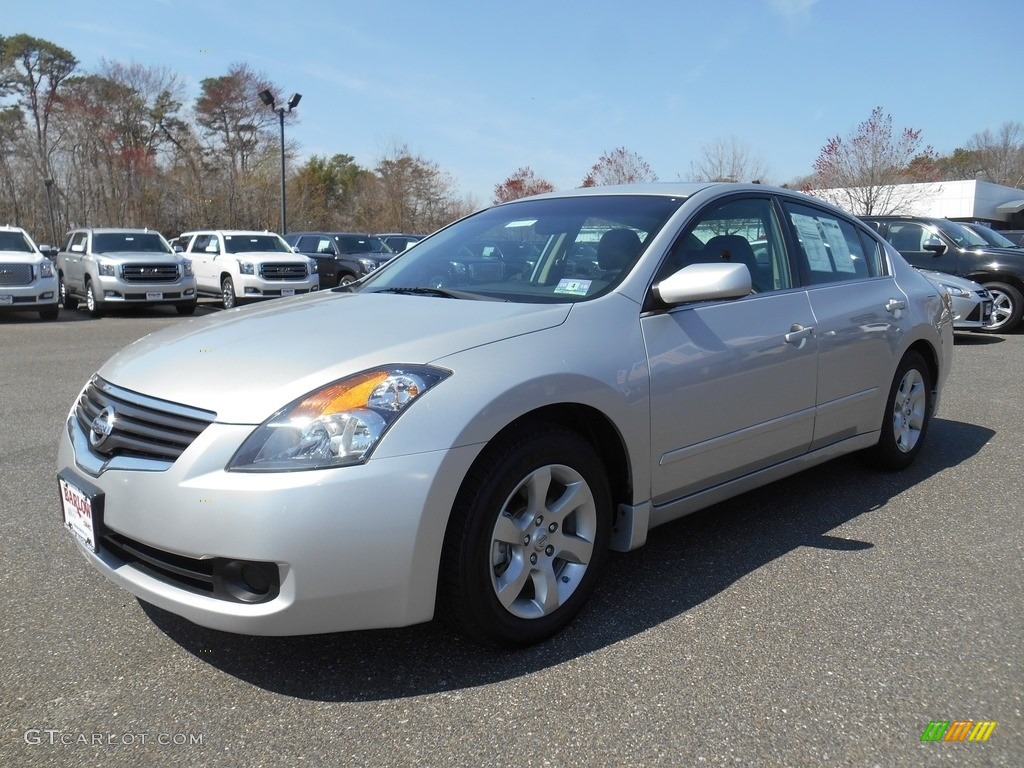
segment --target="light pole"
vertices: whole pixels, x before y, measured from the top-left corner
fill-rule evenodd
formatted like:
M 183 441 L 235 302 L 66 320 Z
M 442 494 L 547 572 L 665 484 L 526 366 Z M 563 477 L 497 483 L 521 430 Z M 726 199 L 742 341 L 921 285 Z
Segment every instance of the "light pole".
M 51 190 L 54 184 L 54 180 L 51 178 L 45 178 L 44 183 L 46 188 L 49 216 L 51 232 L 52 242 L 53 247 L 59 248 L 61 246 L 57 241 L 57 237 L 53 210 Z
M 259 93 L 260 100 L 278 114 L 280 125 L 281 167 L 281 236 L 287 234 L 286 216 L 285 156 L 284 123 L 285 106 L 277 107 L 273 95 L 268 88 Z M 287 103 L 287 111 L 291 112 L 298 104 L 301 98 L 301 94 L 293 93 Z

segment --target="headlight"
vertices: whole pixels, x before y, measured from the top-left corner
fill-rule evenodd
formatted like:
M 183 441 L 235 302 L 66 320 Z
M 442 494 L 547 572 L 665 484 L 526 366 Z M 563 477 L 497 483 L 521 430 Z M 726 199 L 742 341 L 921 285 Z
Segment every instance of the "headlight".
M 309 273 L 312 274 L 318 273 L 318 265 L 317 261 L 313 259 L 309 259 Z
M 239 264 L 239 269 L 241 274 L 254 275 L 254 263 L 241 261 Z
M 182 273 L 184 277 L 193 276 L 193 268 L 191 260 L 184 260 L 182 264 Z
M 944 283 L 940 283 L 941 287 L 951 296 L 959 298 L 970 298 L 974 295 L 969 291 L 959 287 Z
M 358 464 L 365 461 L 388 428 L 418 397 L 451 374 L 449 370 L 417 365 L 391 365 L 350 376 L 322 387 L 287 405 L 258 427 L 244 442 L 226 467 L 230 471 L 285 471 L 330 468 Z
M 116 274 L 116 268 L 114 264 L 100 262 L 98 265 L 98 271 L 101 276 L 105 276 L 114 277 Z
M 52 277 L 54 273 L 53 270 L 53 266 L 52 262 L 47 259 L 40 264 L 40 276 L 44 278 Z
M 372 259 L 360 258 L 358 260 L 361 265 L 366 272 L 370 272 L 374 270 L 378 267 L 378 262 Z

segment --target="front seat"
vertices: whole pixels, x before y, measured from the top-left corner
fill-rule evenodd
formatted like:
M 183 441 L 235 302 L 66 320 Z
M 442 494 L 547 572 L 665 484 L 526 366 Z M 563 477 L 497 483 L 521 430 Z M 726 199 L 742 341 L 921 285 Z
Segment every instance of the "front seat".
M 758 262 L 750 244 L 744 237 L 737 235 L 720 235 L 711 238 L 704 246 L 704 260 L 712 262 L 741 263 L 746 265 L 750 273 L 753 288 L 758 291 L 767 290 L 764 286 L 759 284 L 761 275 Z
M 602 272 L 601 279 L 612 280 L 618 277 L 622 270 L 630 266 L 641 249 L 642 245 L 639 237 L 634 230 L 626 228 L 611 229 L 603 234 L 598 244 L 596 256 L 599 268 Z

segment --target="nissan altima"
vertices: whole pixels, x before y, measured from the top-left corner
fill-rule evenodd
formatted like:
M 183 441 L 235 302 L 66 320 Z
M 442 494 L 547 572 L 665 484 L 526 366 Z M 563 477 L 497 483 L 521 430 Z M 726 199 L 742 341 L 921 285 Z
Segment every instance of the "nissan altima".
M 480 642 L 517 645 L 536 643 L 567 627 L 595 590 L 608 552 L 638 549 L 656 526 L 854 450 L 885 470 L 904 469 L 920 453 L 950 368 L 953 346 L 949 295 L 913 269 L 877 234 L 841 210 L 791 191 L 758 185 L 675 183 L 580 189 L 491 206 L 440 230 L 355 285 L 189 320 L 138 341 L 109 360 L 85 384 L 61 432 L 57 471 L 64 526 L 93 567 L 138 598 L 208 627 L 245 634 L 290 635 L 410 625 L 442 616 L 458 631 Z M 517 243 L 528 258 L 506 258 L 511 248 L 476 250 L 479 242 Z

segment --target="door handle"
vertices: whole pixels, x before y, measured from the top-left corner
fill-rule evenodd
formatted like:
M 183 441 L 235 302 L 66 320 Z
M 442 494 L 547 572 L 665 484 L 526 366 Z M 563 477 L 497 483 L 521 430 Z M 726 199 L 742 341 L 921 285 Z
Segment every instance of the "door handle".
M 906 301 L 902 300 L 890 299 L 885 306 L 886 311 L 892 313 L 906 308 Z
M 814 328 L 810 326 L 806 327 L 795 322 L 791 327 L 790 332 L 786 333 L 784 337 L 785 342 L 791 344 L 796 344 L 801 349 L 807 338 L 813 335 Z

